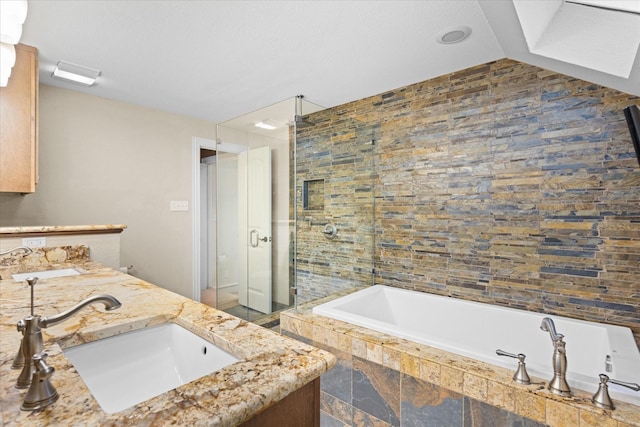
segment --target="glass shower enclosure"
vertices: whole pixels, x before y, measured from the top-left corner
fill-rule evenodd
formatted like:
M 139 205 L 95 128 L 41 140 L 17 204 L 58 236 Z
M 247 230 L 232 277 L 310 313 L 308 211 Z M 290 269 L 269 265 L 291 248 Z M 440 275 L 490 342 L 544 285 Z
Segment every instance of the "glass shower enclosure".
M 298 98 L 294 97 L 276 104 L 222 123 L 218 124 L 216 148 L 200 161 L 208 164 L 208 188 L 202 191 L 208 196 L 207 211 L 201 214 L 209 219 L 206 230 L 201 231 L 202 239 L 206 236 L 207 274 L 201 285 L 201 301 L 249 321 L 266 323 L 275 318 L 273 314 L 291 305 L 292 268 L 294 243 L 293 238 L 292 213 L 291 180 L 295 178 L 292 169 L 294 129 Z M 321 110 L 320 106 L 304 101 L 304 109 L 309 112 Z
M 265 108 L 219 124 L 215 150 L 208 151 L 201 160 L 208 171 L 208 188 L 202 191 L 208 196 L 207 211 L 200 215 L 209 219 L 201 234 L 205 237 L 207 265 L 201 285 L 201 301 L 249 321 L 264 325 L 277 324 L 278 312 L 288 307 L 374 283 L 374 249 L 377 236 L 375 226 L 375 199 L 384 196 L 374 194 L 376 176 L 375 147 L 380 125 L 365 124 L 357 119 L 357 113 L 346 108 L 343 116 L 324 112 L 322 107 L 297 96 Z

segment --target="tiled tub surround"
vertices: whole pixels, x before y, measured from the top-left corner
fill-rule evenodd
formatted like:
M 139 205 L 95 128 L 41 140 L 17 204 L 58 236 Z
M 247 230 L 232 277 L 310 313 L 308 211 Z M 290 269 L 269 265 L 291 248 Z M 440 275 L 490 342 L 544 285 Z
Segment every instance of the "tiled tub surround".
M 593 392 L 575 390 L 572 398 L 563 398 L 546 391 L 546 379 L 532 378 L 532 385 L 520 385 L 512 382 L 513 370 L 481 362 L 432 347 L 312 313 L 313 306 L 325 300 L 302 305 L 299 311 L 289 310 L 281 314 L 281 333 L 327 350 L 339 357 L 336 367 L 321 377 L 321 403 L 323 426 L 399 426 L 403 427 L 432 425 L 437 426 L 540 426 L 619 427 L 640 426 L 640 406 L 618 401 L 616 409 L 612 411 L 597 409 L 590 401 Z
M 539 329 L 543 319 L 547 315 L 380 285 L 376 285 L 314 307 L 314 313 L 417 342 L 491 364 L 514 370 L 517 365 L 516 360 L 496 355 L 496 350 L 525 354 L 528 373 L 548 380 L 553 377 L 552 355 L 554 347 L 549 333 Z M 597 389 L 599 374 L 604 373 L 613 379 L 640 384 L 640 354 L 630 329 L 618 326 L 600 324 L 556 316 L 551 316 L 558 334 L 563 333 L 568 359 L 566 378 L 572 389 L 577 388 L 588 391 Z M 640 405 L 640 393 L 610 383 L 609 390 L 613 399 Z M 610 370 L 605 372 L 607 363 Z
M 61 425 L 204 425 L 227 426 L 237 425 L 262 409 L 279 400 L 313 380 L 332 367 L 336 360 L 333 355 L 262 328 L 117 271 L 92 262 L 80 262 L 74 266 L 87 271 L 82 275 L 42 280 L 35 285 L 35 314 L 52 315 L 67 309 L 89 296 L 103 293 L 112 295 L 122 302 L 122 308 L 106 313 L 101 304 L 91 305 L 63 323 L 43 330 L 45 351 L 49 354 L 47 363 L 56 369 L 51 381 L 60 395 L 59 401 L 39 412 L 26 412 L 19 409 L 26 391 L 13 388 L 20 371 L 9 369 L 20 343 L 20 335 L 16 330 L 16 323 L 29 314 L 29 289 L 28 284 L 7 279 L 0 281 L 0 398 L 1 418 L 5 426 Z M 62 348 L 165 322 L 173 322 L 180 325 L 240 358 L 240 362 L 116 414 L 106 414 L 99 406 L 71 364 L 62 353 Z
M 353 283 L 370 284 L 371 263 L 375 264 L 375 283 L 552 314 L 630 327 L 640 344 L 640 174 L 622 109 L 627 105 L 640 103 L 640 98 L 506 58 L 312 114 L 306 118 L 317 125 L 301 129 L 298 136 L 298 186 L 306 180 L 325 179 L 324 211 L 302 211 L 302 190 L 298 187 L 298 280 L 303 290 L 316 297 L 331 294 L 337 286 L 351 286 L 342 277 L 354 277 Z M 342 232 L 342 238 L 326 241 L 319 230 L 329 216 Z M 370 232 L 375 208 L 375 243 Z

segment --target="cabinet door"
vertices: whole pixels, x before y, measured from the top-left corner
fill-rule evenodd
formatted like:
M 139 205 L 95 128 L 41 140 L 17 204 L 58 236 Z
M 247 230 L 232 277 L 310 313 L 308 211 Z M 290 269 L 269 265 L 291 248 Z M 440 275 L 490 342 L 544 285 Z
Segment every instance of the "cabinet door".
M 37 149 L 38 75 L 37 50 L 29 46 L 18 44 L 16 48 L 16 62 L 6 87 L 0 88 L 0 191 L 7 192 L 29 193 L 34 192 L 37 181 Z
M 320 427 L 320 377 L 316 379 L 290 394 L 278 402 L 241 424 L 240 427 Z

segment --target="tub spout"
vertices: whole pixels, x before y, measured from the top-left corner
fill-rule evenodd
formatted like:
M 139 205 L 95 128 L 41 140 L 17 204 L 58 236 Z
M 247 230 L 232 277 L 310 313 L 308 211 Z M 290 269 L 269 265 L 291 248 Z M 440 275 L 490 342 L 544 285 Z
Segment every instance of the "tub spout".
M 552 342 L 554 343 L 559 340 L 563 338 L 562 334 L 558 335 L 555 328 L 555 325 L 552 319 L 548 317 L 544 317 L 542 321 L 540 328 L 541 330 L 549 332 Z
M 554 346 L 554 351 L 552 359 L 552 363 L 554 372 L 554 376 L 549 383 L 548 388 L 552 393 L 563 396 L 570 396 L 571 392 L 570 388 L 566 380 L 567 362 L 565 343 L 563 340 L 564 336 L 556 332 L 554 323 L 551 318 L 545 317 L 542 321 L 540 328 L 541 330 L 549 332 Z

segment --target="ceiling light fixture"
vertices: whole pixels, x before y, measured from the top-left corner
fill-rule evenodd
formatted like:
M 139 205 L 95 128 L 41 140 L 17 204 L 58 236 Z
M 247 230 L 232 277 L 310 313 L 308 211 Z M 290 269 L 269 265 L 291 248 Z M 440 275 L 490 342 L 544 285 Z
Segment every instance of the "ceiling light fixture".
M 278 128 L 277 124 L 276 124 L 271 120 L 265 120 L 255 123 L 254 126 L 256 127 L 267 130 L 274 130 Z
M 70 63 L 63 61 L 59 61 L 51 75 L 52 77 L 79 84 L 86 86 L 92 86 L 95 82 L 97 78 L 101 75 L 101 71 Z
M 450 28 L 440 32 L 436 39 L 439 43 L 444 44 L 451 44 L 460 42 L 467 38 L 472 32 L 471 28 L 464 26 L 459 26 Z
M 22 26 L 25 21 L 28 7 L 27 0 L 4 0 L 0 2 L 0 87 L 6 87 L 14 65 L 15 65 L 16 55 L 14 45 L 18 44 L 20 38 L 22 33 Z
M 16 60 L 16 54 L 14 45 L 12 44 L 1 42 L 0 45 L 0 87 L 6 87 L 14 65 Z

